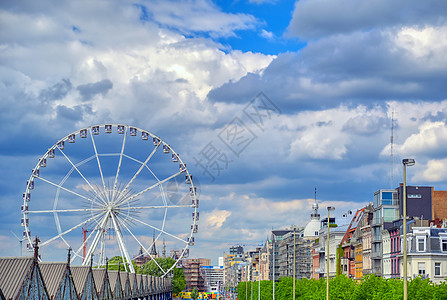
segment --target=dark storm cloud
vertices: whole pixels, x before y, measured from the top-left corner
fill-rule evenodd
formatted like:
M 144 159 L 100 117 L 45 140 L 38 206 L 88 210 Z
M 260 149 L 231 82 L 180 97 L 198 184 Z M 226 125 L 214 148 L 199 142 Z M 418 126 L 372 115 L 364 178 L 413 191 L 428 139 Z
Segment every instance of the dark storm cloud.
M 446 64 L 440 52 L 429 51 L 420 58 L 413 53 L 411 48 L 406 48 L 398 43 L 398 32 L 373 30 L 369 32 L 358 32 L 348 35 L 340 35 L 327 37 L 311 43 L 298 53 L 290 53 L 280 54 L 265 70 L 262 74 L 248 74 L 236 82 L 230 82 L 211 91 L 208 96 L 210 100 L 218 102 L 246 102 L 248 97 L 262 91 L 282 107 L 285 113 L 293 113 L 300 110 L 336 107 L 341 103 L 349 105 L 354 104 L 373 105 L 391 100 L 416 100 L 437 101 L 445 99 L 447 94 L 447 88 L 444 80 L 447 76 L 447 69 L 439 67 Z
M 375 28 L 412 25 L 422 21 L 426 24 L 436 25 L 446 22 L 445 12 L 447 11 L 447 2 L 442 0 L 423 1 L 413 0 L 398 0 L 394 1 L 376 0 L 363 1 L 353 0 L 333 0 L 329 1 L 325 0 L 305 0 L 296 2 L 295 9 L 288 30 L 290 35 L 296 36 L 302 39 L 313 39 L 335 34 L 344 33 L 349 33 L 360 30 L 365 31 Z
M 109 90 L 113 88 L 113 83 L 109 79 L 105 79 L 94 83 L 90 83 L 78 86 L 77 89 L 81 95 L 83 100 L 86 101 L 91 100 L 95 95 L 99 94 L 106 95 Z
M 70 108 L 63 105 L 58 105 L 56 109 L 59 118 L 67 119 L 71 121 L 77 121 L 82 120 L 83 112 L 81 106 L 77 106 L 73 108 Z
M 70 80 L 68 79 L 62 79 L 61 81 L 48 88 L 41 91 L 38 97 L 44 101 L 49 101 L 58 100 L 64 98 L 67 94 L 72 88 L 72 84 Z
M 347 120 L 342 129 L 345 132 L 354 134 L 359 135 L 373 135 L 389 129 L 390 123 L 389 119 L 383 118 L 378 118 L 377 116 L 373 117 L 369 117 L 362 115 L 357 116 Z

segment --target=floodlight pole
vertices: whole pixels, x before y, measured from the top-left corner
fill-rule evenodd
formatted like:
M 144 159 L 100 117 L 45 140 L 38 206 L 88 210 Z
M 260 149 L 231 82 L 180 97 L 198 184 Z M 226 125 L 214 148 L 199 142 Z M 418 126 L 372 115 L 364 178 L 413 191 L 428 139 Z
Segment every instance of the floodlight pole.
M 275 240 L 273 234 L 272 236 L 272 243 L 273 259 L 273 273 L 272 271 L 273 277 L 273 300 L 275 300 Z
M 335 209 L 335 207 L 334 207 L 328 206 L 330 207 L 327 207 L 328 212 L 327 227 L 327 254 L 326 252 L 327 260 L 326 268 L 327 284 L 326 299 L 329 300 L 329 249 L 330 245 L 329 241 L 330 217 L 330 211 L 336 210 Z
M 258 300 L 262 299 L 261 298 L 261 248 L 259 248 L 259 258 L 258 265 L 259 269 L 258 274 L 259 283 L 258 288 Z
M 294 245 L 293 250 L 294 251 L 293 254 L 293 300 L 295 300 L 295 290 L 296 270 L 295 266 L 296 264 L 296 259 L 295 255 L 296 251 L 296 232 L 296 228 L 294 225 L 293 232 L 293 241 Z
M 416 163 L 414 159 L 404 159 L 402 160 L 403 166 L 403 278 L 404 284 L 403 299 L 406 300 L 408 299 L 407 288 L 407 274 L 408 276 L 407 269 L 407 207 L 406 184 L 406 167 L 408 166 L 412 166 Z

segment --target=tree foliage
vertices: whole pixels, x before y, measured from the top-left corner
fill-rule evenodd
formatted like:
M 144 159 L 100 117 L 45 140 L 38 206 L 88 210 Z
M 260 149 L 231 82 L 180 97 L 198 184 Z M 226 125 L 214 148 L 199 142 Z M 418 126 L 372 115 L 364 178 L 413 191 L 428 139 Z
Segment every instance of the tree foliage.
M 195 300 L 196 299 L 199 297 L 199 293 L 196 287 L 194 287 L 191 293 L 191 298 Z
M 365 300 L 399 300 L 403 298 L 403 281 L 398 279 L 386 279 L 371 274 L 366 276 L 360 281 L 354 280 L 342 275 L 330 279 L 329 286 L 330 299 Z M 435 284 L 426 279 L 418 277 L 408 282 L 408 299 L 447 299 L 447 280 L 439 284 Z M 314 300 L 325 300 L 327 283 L 325 277 L 318 280 L 314 279 L 303 279 L 295 281 L 295 299 Z M 285 277 L 275 283 L 275 299 L 280 300 L 288 300 L 293 299 L 293 279 L 289 277 Z M 253 293 L 253 299 L 258 299 L 258 292 L 259 282 L 241 282 L 238 286 L 238 299 L 243 300 L 250 300 Z M 273 286 L 272 281 L 261 281 L 261 299 L 266 300 L 273 299 Z
M 123 260 L 121 256 L 115 256 L 108 260 L 108 270 L 118 270 L 119 267 L 120 269 L 120 271 L 128 271 L 130 270 L 126 270 L 126 268 L 123 262 Z M 141 270 L 139 266 L 137 266 L 133 261 L 132 263 L 136 273 L 139 274 L 141 274 Z M 102 268 L 105 268 L 105 266 L 102 266 Z
M 156 263 L 152 260 L 143 264 L 142 268 L 142 274 L 145 274 L 160 277 L 164 275 L 164 274 L 160 267 L 164 270 L 168 270 L 175 264 L 175 260 L 169 257 L 165 258 L 155 258 Z M 186 283 L 183 271 L 183 269 L 174 267 L 172 271 L 173 277 L 172 276 L 173 293 L 179 293 L 186 288 Z

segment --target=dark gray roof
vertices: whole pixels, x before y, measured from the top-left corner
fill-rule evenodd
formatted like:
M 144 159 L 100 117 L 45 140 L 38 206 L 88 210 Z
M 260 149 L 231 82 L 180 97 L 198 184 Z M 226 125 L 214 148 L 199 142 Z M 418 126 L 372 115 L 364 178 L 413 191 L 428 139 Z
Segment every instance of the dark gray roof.
M 93 295 L 93 297 L 97 298 L 96 288 L 94 283 L 93 274 L 91 278 L 89 275 L 91 271 L 91 267 L 89 266 L 72 266 L 71 269 L 73 279 L 76 290 L 80 298 L 82 298 L 82 295 L 85 294 L 89 297 Z M 92 282 L 87 285 L 86 284 L 89 279 L 93 280 L 92 281 Z M 90 285 L 93 284 L 93 287 Z M 94 290 L 89 290 L 92 289 Z
M 96 288 L 98 294 L 100 293 L 103 288 L 106 277 L 106 269 L 104 268 L 93 268 L 92 270 Z
M 57 263 L 41 262 L 39 264 L 43 279 L 45 283 L 50 298 L 55 296 L 62 281 L 67 267 L 67 263 Z
M 104 268 L 93 268 L 92 271 L 93 277 L 95 281 L 96 290 L 98 295 L 99 300 L 100 299 L 110 299 L 110 297 L 113 297 L 113 293 L 110 286 L 109 276 L 108 271 Z
M 142 284 L 143 292 L 145 293 L 149 291 L 148 284 L 148 275 L 142 275 Z
M 21 288 L 22 287 L 27 276 L 30 272 L 33 266 L 34 257 L 5 257 L 0 259 L 0 289 L 2 290 L 3 294 L 6 299 L 14 298 L 18 295 Z
M 122 289 L 123 291 L 124 297 L 129 296 L 133 295 L 132 294 L 131 285 L 130 287 L 129 277 L 127 272 L 120 272 L 120 276 Z
M 133 296 L 138 296 L 139 294 L 139 292 L 136 280 L 136 274 L 134 273 L 129 273 L 129 278 L 130 286 L 132 293 Z
M 87 277 L 90 271 L 90 267 L 88 266 L 72 266 L 71 268 L 73 280 L 78 294 L 82 293 L 83 290 L 87 279 Z
M 272 230 L 272 233 L 276 236 L 282 236 L 290 232 L 292 232 L 292 230 L 288 229 L 280 229 L 278 230 Z
M 438 237 L 439 235 L 439 233 L 445 233 L 447 232 L 447 228 L 430 228 L 430 235 L 434 237 Z
M 142 274 L 137 274 L 136 277 L 137 284 L 139 293 L 142 294 L 144 290 L 143 287 L 143 281 Z
M 110 285 L 113 292 L 115 291 L 115 287 L 118 279 L 119 280 L 120 280 L 118 274 L 119 274 L 118 271 L 108 270 L 108 273 Z

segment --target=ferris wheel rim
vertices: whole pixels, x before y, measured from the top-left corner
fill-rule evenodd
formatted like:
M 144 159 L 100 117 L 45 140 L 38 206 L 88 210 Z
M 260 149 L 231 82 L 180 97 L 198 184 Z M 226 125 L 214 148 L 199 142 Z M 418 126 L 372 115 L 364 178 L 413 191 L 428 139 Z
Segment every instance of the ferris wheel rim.
M 31 245 L 33 245 L 32 236 L 30 233 L 29 214 L 52 213 L 55 219 L 58 219 L 58 214 L 69 212 L 93 212 L 98 213 L 86 220 L 95 220 L 97 224 L 88 237 L 81 245 L 77 251 L 73 251 L 73 255 L 72 260 L 79 256 L 80 250 L 90 239 L 100 223 L 96 219 L 101 220 L 103 224 L 105 220 L 111 216 L 115 229 L 119 230 L 126 229 L 129 233 L 145 251 L 164 273 L 162 277 L 166 276 L 175 267 L 185 254 L 194 239 L 193 237 L 196 232 L 196 226 L 198 219 L 198 202 L 196 188 L 192 179 L 189 183 L 191 191 L 190 197 L 193 200 L 192 205 L 179 205 L 173 206 L 167 205 L 166 199 L 162 197 L 164 205 L 154 206 L 128 206 L 127 210 L 146 209 L 156 209 L 160 208 L 165 210 L 161 229 L 147 224 L 146 226 L 158 231 L 157 238 L 152 241 L 151 248 L 163 233 L 180 240 L 185 243 L 179 256 L 168 270 L 164 270 L 156 261 L 149 252 L 140 242 L 124 222 L 119 225 L 120 220 L 112 214 L 103 211 L 99 208 L 81 209 L 56 209 L 58 198 L 53 204 L 53 210 L 47 210 L 35 211 L 29 210 L 30 192 L 34 187 L 34 180 L 37 178 L 49 184 L 57 187 L 57 192 L 63 190 L 97 205 L 101 204 L 94 199 L 90 199 L 66 188 L 60 183 L 54 183 L 39 176 L 40 169 L 46 166 L 46 159 L 54 157 L 56 149 L 60 152 L 71 165 L 71 172 L 77 171 L 95 193 L 96 190 L 77 168 L 81 161 L 76 164 L 71 161 L 64 152 L 64 143 L 77 136 L 82 135 L 82 132 L 89 132 L 95 154 L 86 159 L 92 159 L 96 158 L 98 165 L 104 190 L 106 190 L 103 171 L 101 167 L 99 157 L 105 154 L 99 154 L 96 147 L 94 136 L 94 129 L 104 128 L 106 131 L 108 126 L 111 128 L 125 128 L 119 163 L 115 177 L 113 192 L 117 191 L 116 190 L 122 159 L 126 156 L 132 158 L 124 153 L 124 149 L 129 131 L 138 133 L 154 140 L 158 140 L 158 145 L 156 145 L 151 153 L 132 178 L 125 186 L 124 191 L 132 184 L 143 168 L 148 168 L 157 181 L 157 183 L 135 195 L 140 195 L 153 188 L 160 186 L 161 189 L 163 183 L 183 173 L 189 178 L 193 179 L 185 164 L 178 153 L 168 144 L 164 140 L 148 131 L 135 126 L 121 124 L 103 123 L 104 124 L 93 125 L 74 131 L 60 139 L 47 150 L 43 156 L 39 158 L 28 180 L 23 198 L 22 221 L 24 229 L 24 239 Z M 169 233 L 164 230 L 168 208 L 173 208 L 175 207 L 188 207 L 193 208 L 193 218 L 191 228 L 186 241 Z M 147 163 L 157 151 L 160 145 L 167 147 L 180 166 L 180 171 L 162 180 L 161 180 L 147 167 Z M 83 220 L 84 221 L 62 232 L 59 221 L 55 222 L 57 225 L 58 234 L 40 244 L 42 246 L 48 245 L 55 240 L 61 238 L 65 244 L 71 248 L 68 242 L 64 239 L 64 235 L 82 226 L 87 221 Z M 93 240 L 95 244 L 90 246 L 89 252 L 96 251 L 99 240 L 98 233 Z M 123 261 L 125 256 L 130 269 L 133 271 L 132 260 L 127 253 L 122 254 Z M 120 251 L 126 252 L 126 247 L 120 237 Z M 126 198 L 115 205 L 121 205 L 129 202 L 133 199 Z M 99 200 L 101 200 L 105 203 L 111 199 L 104 198 L 97 194 Z M 130 218 L 137 223 L 137 220 L 129 215 Z

